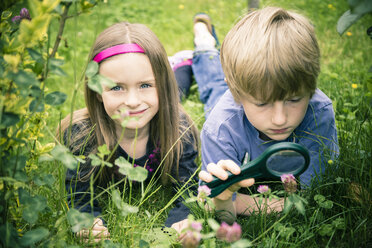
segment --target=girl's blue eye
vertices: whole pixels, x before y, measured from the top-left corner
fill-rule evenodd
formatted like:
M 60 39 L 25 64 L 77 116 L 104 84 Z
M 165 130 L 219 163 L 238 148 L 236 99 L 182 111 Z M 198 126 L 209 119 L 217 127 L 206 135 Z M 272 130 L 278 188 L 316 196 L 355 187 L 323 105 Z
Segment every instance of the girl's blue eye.
M 152 87 L 151 84 L 146 83 L 142 83 L 144 84 L 141 84 L 140 88 L 148 88 Z
M 110 89 L 113 91 L 118 91 L 122 88 L 119 86 L 114 86 L 114 87 Z

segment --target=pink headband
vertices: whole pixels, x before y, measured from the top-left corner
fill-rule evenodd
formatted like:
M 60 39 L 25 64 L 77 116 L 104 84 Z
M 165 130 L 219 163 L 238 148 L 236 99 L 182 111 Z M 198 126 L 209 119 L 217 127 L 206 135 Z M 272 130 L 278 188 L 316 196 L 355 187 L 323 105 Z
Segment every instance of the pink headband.
M 98 63 L 107 58 L 115 55 L 129 53 L 145 53 L 144 49 L 142 48 L 137 44 L 120 44 L 106 49 L 97 54 L 93 59 L 94 61 Z

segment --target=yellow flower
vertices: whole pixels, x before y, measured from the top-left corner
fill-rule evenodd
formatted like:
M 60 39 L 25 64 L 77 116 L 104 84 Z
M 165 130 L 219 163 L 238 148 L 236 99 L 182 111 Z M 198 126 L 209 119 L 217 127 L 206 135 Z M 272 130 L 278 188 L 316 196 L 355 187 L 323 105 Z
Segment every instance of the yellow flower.
M 353 84 L 351 85 L 353 89 L 355 89 L 359 86 L 357 84 Z
M 333 164 L 333 160 L 329 159 L 331 160 L 328 160 L 328 164 L 331 164 L 329 165 Z
M 347 37 L 348 36 L 352 36 L 352 33 L 350 32 L 346 32 Z
M 335 9 L 333 5 L 332 4 L 328 4 L 328 8 L 331 9 Z
M 183 4 L 181 4 L 177 7 L 181 10 L 183 10 L 185 8 Z

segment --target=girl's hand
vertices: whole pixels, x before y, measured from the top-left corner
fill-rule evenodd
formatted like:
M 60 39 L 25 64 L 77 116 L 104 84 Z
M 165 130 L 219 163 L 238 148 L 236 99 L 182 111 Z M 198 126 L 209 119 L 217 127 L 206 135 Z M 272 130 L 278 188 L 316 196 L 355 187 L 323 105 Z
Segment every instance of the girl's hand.
M 184 219 L 184 220 L 177 222 L 173 224 L 172 225 L 171 227 L 175 229 L 178 233 L 179 235 L 178 239 L 181 240 L 184 238 L 185 234 L 186 233 L 182 233 L 182 230 L 188 227 L 189 226 L 189 222 L 188 219 Z
M 227 171 L 229 171 L 233 174 L 238 175 L 241 171 L 240 167 L 234 162 L 231 160 L 220 160 L 217 164 L 211 163 L 207 165 L 207 172 L 202 170 L 199 174 L 200 179 L 206 182 L 211 182 L 214 176 L 222 180 L 226 180 L 228 177 Z M 237 191 L 242 187 L 248 187 L 252 186 L 255 182 L 253 178 L 249 178 L 251 179 L 246 179 L 236 183 L 232 185 L 220 194 L 213 199 L 224 201 L 231 200 L 233 193 Z
M 95 218 L 93 226 L 91 229 L 85 229 L 85 228 L 81 230 L 77 233 L 77 236 L 81 238 L 83 242 L 87 242 L 86 243 L 92 240 L 95 242 L 99 242 L 102 240 L 109 239 L 110 235 L 110 234 L 108 231 L 107 227 L 104 226 L 103 223 L 102 219 L 98 218 Z

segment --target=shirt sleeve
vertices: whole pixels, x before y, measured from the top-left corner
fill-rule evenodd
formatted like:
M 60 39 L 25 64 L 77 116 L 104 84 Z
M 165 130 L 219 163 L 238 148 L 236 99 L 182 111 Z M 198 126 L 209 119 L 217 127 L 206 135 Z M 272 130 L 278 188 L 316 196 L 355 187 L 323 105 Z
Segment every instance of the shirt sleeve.
M 198 168 L 195 162 L 195 160 L 198 154 L 197 148 L 195 144 L 197 142 L 191 136 L 189 131 L 189 137 L 183 141 L 183 152 L 181 158 L 179 162 L 179 168 L 178 172 L 179 178 L 178 182 L 172 185 L 172 189 L 175 194 L 178 189 L 188 182 L 187 188 L 195 193 L 197 191 L 196 187 L 197 177 L 196 173 L 195 173 Z M 181 196 L 175 200 L 175 207 L 169 211 L 168 217 L 165 223 L 165 226 L 169 227 L 173 224 L 182 220 L 186 219 L 190 212 L 190 210 L 183 204 L 184 198 Z M 189 182 L 189 180 L 192 176 L 192 178 Z
M 324 173 L 326 167 L 330 159 L 335 159 L 339 152 L 337 133 L 333 108 L 331 103 L 330 103 L 320 109 L 315 114 L 314 110 L 310 116 L 309 114 L 307 122 L 309 126 L 295 134 L 299 137 L 299 143 L 305 146 L 309 150 L 310 156 L 310 163 L 309 167 L 300 177 L 301 184 L 305 187 L 310 186 L 312 178 L 319 178 L 320 175 Z

